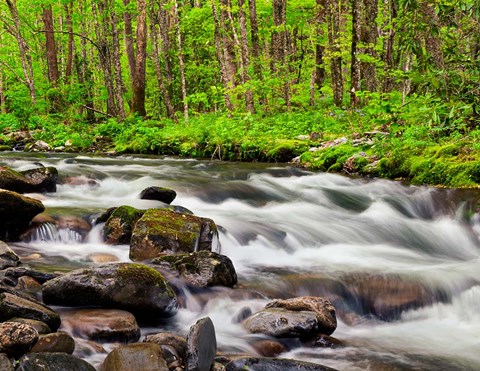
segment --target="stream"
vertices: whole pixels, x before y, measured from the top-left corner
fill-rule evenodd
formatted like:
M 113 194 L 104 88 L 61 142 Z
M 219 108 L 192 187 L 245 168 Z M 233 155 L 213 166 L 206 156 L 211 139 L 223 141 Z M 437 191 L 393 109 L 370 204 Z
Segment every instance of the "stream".
M 184 305 L 168 325 L 184 335 L 199 318 L 210 316 L 215 326 L 219 351 L 255 354 L 247 333 L 233 318 L 246 306 L 258 311 L 272 298 L 284 298 L 307 295 L 322 296 L 331 300 L 337 311 L 338 327 L 332 336 L 344 343 L 344 347 L 328 348 L 298 346 L 280 356 L 315 362 L 341 370 L 480 370 L 480 239 L 480 218 L 475 213 L 479 192 L 408 186 L 393 181 L 356 179 L 327 173 L 312 173 L 283 164 L 237 163 L 177 159 L 165 157 L 94 157 L 89 155 L 0 153 L 0 164 L 19 170 L 35 168 L 39 164 L 57 167 L 60 179 L 57 192 L 32 196 L 41 198 L 48 214 L 78 216 L 93 219 L 110 207 L 128 205 L 143 209 L 162 206 L 161 202 L 138 199 L 139 193 L 148 186 L 169 187 L 178 193 L 173 203 L 191 210 L 196 215 L 213 219 L 220 228 L 220 252 L 232 259 L 238 275 L 239 287 L 233 290 L 213 290 L 208 299 L 186 292 Z M 128 261 L 129 246 L 105 246 L 100 236 L 101 226 L 95 226 L 84 241 L 64 231 L 40 231 L 34 242 L 9 244 L 23 260 L 35 254 L 41 258 L 27 262 L 35 268 L 52 271 L 65 271 L 93 264 L 87 260 L 91 254 L 113 254 L 121 261 Z M 98 367 L 107 354 L 93 354 L 87 360 Z M 79 185 L 65 184 L 66 178 L 91 180 Z M 142 328 L 142 335 L 163 329 Z

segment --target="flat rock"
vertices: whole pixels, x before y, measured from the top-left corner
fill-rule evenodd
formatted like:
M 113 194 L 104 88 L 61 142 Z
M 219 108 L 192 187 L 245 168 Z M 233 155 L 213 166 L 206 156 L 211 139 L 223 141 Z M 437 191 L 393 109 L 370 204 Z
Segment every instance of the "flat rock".
M 19 359 L 16 371 L 92 371 L 96 371 L 94 367 L 87 362 L 69 354 L 65 353 L 28 353 Z
M 32 327 L 28 325 L 16 322 L 4 322 L 0 324 L 0 353 L 4 353 L 9 356 L 17 358 L 29 351 L 37 340 L 39 336 L 38 332 Z
M 171 204 L 176 197 L 177 193 L 173 190 L 168 188 L 154 186 L 150 186 L 143 190 L 140 194 L 140 199 L 157 200 L 167 204 Z
M 216 338 L 214 325 L 210 318 L 206 317 L 197 321 L 196 324 L 191 327 L 187 336 L 186 371 L 210 371 L 214 362 L 214 360 L 217 348 Z
M 56 186 L 58 175 L 57 169 L 53 167 L 42 167 L 24 171 L 18 172 L 6 166 L 2 166 L 0 169 L 0 188 L 11 191 L 21 193 L 33 193 L 52 192 L 56 192 Z
M 132 235 L 130 246 L 130 259 L 138 261 L 155 258 L 166 254 L 187 253 L 202 250 L 212 250 L 212 244 L 218 235 L 217 228 L 213 220 L 199 217 L 187 214 L 182 214 L 166 209 L 150 209 L 136 222 Z
M 292 311 L 280 308 L 271 308 L 267 309 L 264 309 L 254 314 L 243 321 L 242 324 L 250 333 L 259 333 L 277 337 L 299 337 L 308 335 L 317 332 L 317 324 L 318 324 L 315 312 L 311 311 Z
M 30 352 L 39 352 L 37 353 L 46 352 L 53 353 L 58 352 L 70 354 L 74 353 L 75 347 L 75 342 L 73 338 L 67 333 L 62 331 L 58 331 L 58 332 L 42 335 L 39 336 L 38 340 L 32 348 Z
M 62 316 L 62 323 L 63 327 L 68 329 L 76 336 L 93 340 L 113 342 L 117 341 L 125 343 L 137 341 L 140 337 L 140 329 L 133 314 L 123 310 L 109 309 L 81 309 L 79 310 L 64 312 Z
M 41 321 L 32 319 L 22 318 L 13 318 L 8 321 L 10 322 L 16 322 L 25 324 L 30 326 L 34 328 L 40 335 L 45 334 L 51 333 L 52 331 L 49 326 L 45 323 Z
M 37 320 L 44 322 L 54 331 L 60 326 L 60 316 L 50 308 L 40 303 L 28 300 L 24 298 L 5 292 L 0 294 L 0 321 L 6 321 L 12 318 L 19 317 Z
M 237 276 L 232 262 L 227 256 L 209 251 L 200 251 L 195 253 L 162 256 L 153 260 L 152 263 L 160 265 L 174 271 L 191 286 L 200 287 L 222 286 L 233 287 L 237 282 Z
M 257 371 L 335 371 L 335 369 L 321 365 L 313 363 L 300 361 L 291 359 L 273 358 L 243 357 L 242 358 L 238 358 L 228 363 L 225 367 L 225 371 L 238 371 L 242 370 Z
M 143 320 L 151 320 L 156 319 L 174 314 L 178 306 L 176 295 L 162 275 L 154 269 L 142 264 L 126 263 L 103 264 L 89 268 L 75 270 L 45 283 L 43 287 L 43 300 L 49 304 L 69 306 L 97 306 L 107 308 L 122 309 L 132 313 Z
M 102 371 L 121 371 L 144 370 L 167 371 L 169 370 L 160 345 L 152 343 L 136 343 L 120 346 L 118 347 L 108 354 L 102 366 Z
M 333 333 L 337 326 L 336 314 L 335 309 L 330 301 L 320 297 L 306 296 L 282 300 L 275 300 L 267 304 L 265 308 L 281 308 L 293 311 L 313 311 L 316 315 L 318 330 L 321 333 L 329 335 Z

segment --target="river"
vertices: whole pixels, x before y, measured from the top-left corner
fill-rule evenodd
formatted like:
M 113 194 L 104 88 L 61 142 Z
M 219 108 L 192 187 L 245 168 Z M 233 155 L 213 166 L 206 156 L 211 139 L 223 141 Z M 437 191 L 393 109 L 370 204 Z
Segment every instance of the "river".
M 22 171 L 40 164 L 57 167 L 61 179 L 77 176 L 95 180 L 95 186 L 59 184 L 57 192 L 40 196 L 49 214 L 60 215 L 95 216 L 113 206 L 130 205 L 142 209 L 161 206 L 159 202 L 138 199 L 139 193 L 148 186 L 170 187 L 178 193 L 173 204 L 188 208 L 199 216 L 211 218 L 220 226 L 220 251 L 231 258 L 239 276 L 239 291 L 256 291 L 270 298 L 317 295 L 329 298 L 337 309 L 338 327 L 333 336 L 346 345 L 338 348 L 308 348 L 300 346 L 281 356 L 317 362 L 341 370 L 480 370 L 480 269 L 479 252 L 480 218 L 471 212 L 476 210 L 477 192 L 408 186 L 394 181 L 356 179 L 325 173 L 313 173 L 281 164 L 235 163 L 147 157 L 96 157 L 84 155 L 1 153 L 0 163 Z M 210 316 L 216 328 L 219 347 L 223 351 L 253 352 L 248 341 L 249 335 L 232 320 L 241 308 L 248 306 L 255 311 L 267 303 L 268 299 L 233 294 L 230 290 L 219 291 L 206 303 L 187 292 L 185 305 L 174 318 L 174 326 L 183 333 L 199 318 Z M 40 267 L 53 270 L 66 270 L 89 264 L 85 260 L 92 253 L 112 253 L 122 261 L 128 261 L 128 246 L 107 246 L 101 242 L 99 228 L 94 228 L 83 243 L 74 236 L 57 237 L 52 241 L 11 244 L 21 257 L 36 252 L 43 256 Z M 141 329 L 144 334 L 156 329 Z

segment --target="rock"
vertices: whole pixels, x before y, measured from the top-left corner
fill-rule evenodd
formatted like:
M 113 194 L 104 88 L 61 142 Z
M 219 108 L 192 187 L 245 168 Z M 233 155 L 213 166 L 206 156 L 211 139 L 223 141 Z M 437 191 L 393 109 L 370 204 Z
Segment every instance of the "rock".
M 273 358 L 243 357 L 242 358 L 238 358 L 228 363 L 225 367 L 225 371 L 237 371 L 241 370 L 258 371 L 335 371 L 335 369 L 317 364 L 313 363 L 295 360 L 291 359 Z
M 37 340 L 39 336 L 38 332 L 32 327 L 28 325 L 16 322 L 4 322 L 0 324 L 0 353 L 4 353 L 9 356 L 17 358 L 29 351 Z
M 213 323 L 210 318 L 206 317 L 197 321 L 196 324 L 191 327 L 187 336 L 186 370 L 189 371 L 209 371 L 213 365 L 217 347 L 215 331 Z
M 84 186 L 95 187 L 99 185 L 98 181 L 95 181 L 97 180 L 90 178 L 85 177 L 87 176 L 77 176 L 73 177 L 68 177 L 63 180 L 63 184 L 71 186 Z
M 32 145 L 27 148 L 28 151 L 39 152 L 46 152 L 51 150 L 51 148 L 49 144 L 44 141 L 39 140 L 35 142 Z
M 132 232 L 136 222 L 140 219 L 145 212 L 145 210 L 141 210 L 128 206 L 120 206 L 113 211 L 106 221 L 103 232 L 104 241 L 109 244 L 129 244 L 132 236 Z
M 144 370 L 167 371 L 169 370 L 160 345 L 152 343 L 136 343 L 116 347 L 106 358 L 102 366 L 102 371 L 121 371 Z
M 94 367 L 85 361 L 69 354 L 63 353 L 28 353 L 19 359 L 16 371 L 66 371 L 64 370 L 73 371 L 96 371 Z
M 1 241 L 0 242 L 0 270 L 3 270 L 9 267 L 15 267 L 20 263 L 20 259 L 19 258 L 15 253 L 5 242 Z
M 149 209 L 145 213 L 137 222 L 133 230 L 130 247 L 130 258 L 135 261 L 150 259 L 166 254 L 185 253 L 189 253 L 200 250 L 212 250 L 212 243 L 217 236 L 217 228 L 213 220 L 185 214 L 180 214 L 169 210 L 161 209 Z
M 345 344 L 340 340 L 328 335 L 320 334 L 308 339 L 302 339 L 302 342 L 304 346 L 312 347 L 325 348 L 336 348 L 345 346 Z
M 75 347 L 75 342 L 73 338 L 67 333 L 62 331 L 57 332 L 39 336 L 38 340 L 32 348 L 31 352 L 43 353 L 44 352 L 54 353 L 58 352 L 70 354 L 74 353 Z
M 88 255 L 87 255 L 86 259 L 91 262 L 96 263 L 104 263 L 117 262 L 120 260 L 119 259 L 116 255 L 107 253 L 92 253 Z
M 172 289 L 161 274 L 154 269 L 141 264 L 125 263 L 111 263 L 99 265 L 91 268 L 75 270 L 45 283 L 43 289 L 43 298 L 46 303 L 68 306 L 96 306 L 126 310 L 145 320 L 174 315 L 178 305 L 176 296 Z
M 168 332 L 164 332 L 145 336 L 143 342 L 148 342 L 155 343 L 159 345 L 167 345 L 173 347 L 182 359 L 185 357 L 187 346 L 187 342 L 185 338 L 181 336 L 174 333 Z
M 316 314 L 317 324 L 319 332 L 329 335 L 333 333 L 337 327 L 337 323 L 335 309 L 329 300 L 320 297 L 308 296 L 299 297 L 283 300 L 276 300 L 266 305 L 266 308 L 281 308 L 292 311 L 312 311 Z
M 0 169 L 0 188 L 19 193 L 34 193 L 55 192 L 58 174 L 56 168 L 52 167 L 42 167 L 24 171 L 18 172 L 6 166 L 2 166 Z
M 174 190 L 166 188 L 153 186 L 145 189 L 140 193 L 140 199 L 157 200 L 167 204 L 171 204 L 176 197 L 177 194 Z
M 79 217 L 73 216 L 62 216 L 57 219 L 57 229 L 67 229 L 75 232 L 80 234 L 84 239 L 92 227 L 90 223 L 84 219 Z
M 0 353 L 0 370 L 5 371 L 14 371 L 14 359 L 9 359 L 9 358 L 6 354 L 2 353 Z
M 258 354 L 264 357 L 275 357 L 282 353 L 287 351 L 287 349 L 284 345 L 277 341 L 273 340 L 266 340 L 262 339 L 254 342 L 252 346 Z
M 21 233 L 28 228 L 29 223 L 34 216 L 44 211 L 44 207 L 41 202 L 31 198 L 23 196 L 17 193 L 6 190 L 0 190 L 0 220 L 2 221 L 0 224 L 0 239 L 9 240 L 16 240 Z
M 176 271 L 188 284 L 197 287 L 221 286 L 232 287 L 237 283 L 237 276 L 232 262 L 227 256 L 208 251 L 200 251 L 189 254 L 169 255 L 157 258 L 152 261 L 153 264 L 159 264 L 163 267 Z
M 8 321 L 10 322 L 15 322 L 22 323 L 28 325 L 32 327 L 40 334 L 47 334 L 52 332 L 52 331 L 48 325 L 42 321 L 24 318 L 13 318 Z
M 31 301 L 5 292 L 0 294 L 0 321 L 6 321 L 16 317 L 38 320 L 46 323 L 53 331 L 57 330 L 60 324 L 60 318 L 58 314 L 48 307 L 40 303 Z
M 311 311 L 291 311 L 280 308 L 271 308 L 267 309 L 264 309 L 254 314 L 243 321 L 242 324 L 249 332 L 264 334 L 276 337 L 298 337 L 311 335 L 317 332 L 317 323 L 316 314 Z
M 93 340 L 100 341 L 116 342 L 116 341 L 125 343 L 137 341 L 140 337 L 140 329 L 134 316 L 127 311 L 111 309 L 82 309 L 80 310 L 67 312 L 62 315 L 62 324 L 64 328 L 67 328 L 76 336 Z
M 6 269 L 5 274 L 6 276 L 14 278 L 19 278 L 25 276 L 31 277 L 40 283 L 43 283 L 58 276 L 57 274 L 47 273 L 37 271 L 27 266 L 21 266 L 17 267 L 14 267 Z

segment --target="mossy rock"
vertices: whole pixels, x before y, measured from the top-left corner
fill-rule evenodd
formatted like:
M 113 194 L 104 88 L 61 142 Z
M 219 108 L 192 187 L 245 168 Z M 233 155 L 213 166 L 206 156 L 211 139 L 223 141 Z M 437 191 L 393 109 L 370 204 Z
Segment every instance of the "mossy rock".
M 186 214 L 181 214 L 165 209 L 150 209 L 136 222 L 132 235 L 130 247 L 130 259 L 136 261 L 140 261 L 157 257 L 168 254 L 183 253 L 188 253 L 200 250 L 212 250 L 212 244 L 218 236 L 217 228 L 213 220 Z
M 108 218 L 103 229 L 103 235 L 104 241 L 108 244 L 130 244 L 130 241 L 135 224 L 142 216 L 145 212 L 145 210 L 141 210 L 128 206 L 120 206 L 114 210 Z
M 52 167 L 42 167 L 21 172 L 18 172 L 6 166 L 2 166 L 0 169 L 0 188 L 20 193 L 51 192 L 55 192 L 58 175 L 56 168 Z
M 44 301 L 50 304 L 68 306 L 96 306 L 100 307 L 126 310 L 137 316 L 137 320 L 149 320 L 174 314 L 178 305 L 176 296 L 172 289 L 161 274 L 154 269 L 143 264 L 127 263 L 108 263 L 89 268 L 75 270 L 64 275 L 51 280 L 44 284 L 42 292 Z
M 232 262 L 227 256 L 209 251 L 201 251 L 188 254 L 170 255 L 154 259 L 151 263 L 161 265 L 177 272 L 179 276 L 192 286 L 199 287 L 221 286 L 232 287 L 237 283 L 237 276 Z

